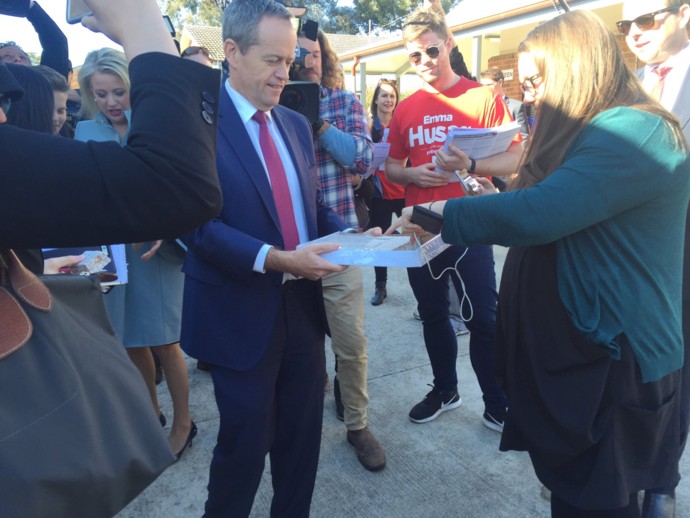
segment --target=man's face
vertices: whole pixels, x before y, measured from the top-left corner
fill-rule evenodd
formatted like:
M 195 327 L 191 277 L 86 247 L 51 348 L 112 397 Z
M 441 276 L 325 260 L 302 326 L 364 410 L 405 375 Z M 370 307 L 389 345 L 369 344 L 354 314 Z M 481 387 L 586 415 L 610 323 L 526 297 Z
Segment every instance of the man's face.
M 449 40 L 445 41 L 434 32 L 426 32 L 416 39 L 406 43 L 406 49 L 411 65 L 415 71 L 424 81 L 432 86 L 445 82 L 453 73 L 449 62 L 450 44 Z M 437 56 L 432 58 L 429 54 Z
M 629 33 L 626 38 L 626 42 L 633 53 L 642 61 L 649 64 L 660 64 L 665 62 L 668 58 L 681 50 L 687 45 L 688 39 L 686 29 L 690 16 L 690 6 L 684 5 L 677 11 L 663 12 L 654 16 L 654 26 L 647 30 L 642 31 L 635 22 L 631 25 Z M 625 0 L 623 7 L 623 20 L 635 20 L 637 17 L 663 9 L 667 7 L 665 0 Z
M 0 58 L 3 62 L 8 63 L 30 66 L 30 61 L 26 53 L 17 47 L 9 45 L 0 49 Z
M 312 56 L 312 68 L 303 68 L 298 72 L 297 76 L 299 80 L 320 83 L 322 78 L 322 58 L 319 40 L 313 41 L 307 38 L 301 37 L 298 40 L 300 47 L 310 52 Z
M 487 78 L 481 78 L 480 81 L 483 85 L 488 87 L 492 90 L 494 94 L 501 94 L 502 92 L 500 81 L 498 82 L 495 81 L 489 77 L 485 77 Z
M 68 93 L 54 90 L 53 92 L 54 96 L 54 102 L 55 106 L 52 120 L 53 126 L 53 134 L 57 135 L 67 119 L 67 111 L 66 106 Z
M 228 38 L 224 43 L 224 52 L 230 68 L 230 83 L 233 88 L 248 100 L 259 110 L 266 112 L 278 104 L 282 90 L 289 78 L 289 68 L 294 59 L 294 55 L 296 44 L 296 36 L 295 31 L 290 21 L 270 16 L 264 16 L 258 26 L 258 43 L 247 49 L 246 54 L 242 54 L 234 40 Z

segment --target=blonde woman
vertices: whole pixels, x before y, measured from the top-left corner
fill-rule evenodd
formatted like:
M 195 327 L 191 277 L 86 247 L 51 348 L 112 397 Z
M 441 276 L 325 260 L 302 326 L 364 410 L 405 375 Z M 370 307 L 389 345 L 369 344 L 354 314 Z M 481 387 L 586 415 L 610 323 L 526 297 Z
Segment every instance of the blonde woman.
M 155 411 L 164 426 L 165 420 L 158 404 L 155 385 L 155 368 L 150 348 L 154 349 L 161 362 L 173 403 L 174 414 L 169 440 L 172 449 L 179 459 L 186 448 L 191 445 L 197 429 L 189 414 L 189 390 L 186 364 L 179 345 L 182 296 L 184 277 L 181 271 L 182 258 L 175 254 L 175 245 L 160 241 L 126 246 L 129 274 L 129 282 L 112 290 L 106 297 L 106 303 L 118 336 L 123 342 L 130 357 L 140 370 L 149 389 Z M 92 119 L 78 122 L 74 139 L 85 141 L 114 141 L 123 146 L 127 143 L 131 114 L 130 106 L 128 64 L 124 54 L 118 50 L 105 48 L 89 53 L 80 71 L 79 80 L 82 96 L 81 116 Z

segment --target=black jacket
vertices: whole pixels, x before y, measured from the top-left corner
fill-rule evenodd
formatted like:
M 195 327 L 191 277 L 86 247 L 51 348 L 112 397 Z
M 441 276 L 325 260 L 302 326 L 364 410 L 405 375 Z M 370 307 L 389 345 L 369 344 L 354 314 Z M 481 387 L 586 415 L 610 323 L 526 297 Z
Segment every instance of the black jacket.
M 219 80 L 217 71 L 191 61 L 160 53 L 148 53 L 136 57 L 130 64 L 132 120 L 127 147 L 121 147 L 115 142 L 78 142 L 55 136 L 31 132 L 8 126 L 0 127 L 0 248 L 34 248 L 145 241 L 178 236 L 204 223 L 219 212 L 221 205 L 215 162 L 216 117 Z

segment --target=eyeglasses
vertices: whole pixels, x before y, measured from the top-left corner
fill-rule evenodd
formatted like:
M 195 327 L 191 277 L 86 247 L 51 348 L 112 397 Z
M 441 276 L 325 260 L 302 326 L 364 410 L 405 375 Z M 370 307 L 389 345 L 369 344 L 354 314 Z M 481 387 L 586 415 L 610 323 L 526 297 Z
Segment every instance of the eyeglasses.
M 633 20 L 623 20 L 616 22 L 616 26 L 620 34 L 627 36 L 634 22 L 641 31 L 646 31 L 654 28 L 656 21 L 655 16 L 662 13 L 677 11 L 681 8 L 681 5 L 676 5 L 668 7 L 650 13 L 641 15 Z
M 10 109 L 12 102 L 11 103 L 11 98 L 7 97 L 4 97 L 0 98 L 0 110 L 2 110 L 3 111 L 5 115 L 7 115 Z
M 187 57 L 195 55 L 200 52 L 205 55 L 209 59 L 211 59 L 210 52 L 206 47 L 200 46 L 189 46 L 182 52 L 181 57 Z
M 520 85 L 520 89 L 524 92 L 532 91 L 536 89 L 535 81 L 536 81 L 542 77 L 538 74 L 529 77 L 524 80 Z
M 434 59 L 438 57 L 440 53 L 440 48 L 443 44 L 443 42 L 428 46 L 424 52 L 429 58 Z M 417 51 L 409 54 L 408 57 L 409 61 L 415 66 L 421 63 L 422 56 L 422 52 Z

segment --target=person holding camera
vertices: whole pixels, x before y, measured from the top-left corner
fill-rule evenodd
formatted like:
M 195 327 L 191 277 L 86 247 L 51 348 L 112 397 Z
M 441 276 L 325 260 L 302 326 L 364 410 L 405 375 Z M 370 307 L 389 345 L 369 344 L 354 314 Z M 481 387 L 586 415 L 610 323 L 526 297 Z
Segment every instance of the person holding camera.
M 32 24 L 39 38 L 42 48 L 40 64 L 52 68 L 67 78 L 70 70 L 68 55 L 68 42 L 66 37 L 59 27 L 41 7 L 37 2 L 31 0 L 24 2 L 0 2 L 0 14 L 7 3 L 7 14 L 15 16 L 25 16 L 26 20 Z M 15 42 L 9 41 L 0 44 L 0 60 L 9 63 L 13 63 L 28 66 L 32 65 L 30 56 Z
M 365 177 L 373 158 L 373 145 L 364 108 L 353 93 L 342 89 L 342 71 L 324 33 L 319 29 L 316 41 L 301 33 L 298 38 L 299 47 L 311 53 L 313 59 L 312 66 L 293 71 L 292 78 L 320 84 L 319 119 L 312 125 L 319 169 L 319 178 L 326 204 L 336 211 L 351 227 L 358 228 L 352 177 Z M 376 471 L 385 467 L 385 453 L 383 447 L 367 427 L 368 396 L 367 391 L 367 342 L 364 332 L 364 295 L 362 273 L 359 267 L 351 266 L 344 271 L 331 274 L 323 278 L 323 292 L 336 362 L 337 375 L 334 381 L 334 393 L 336 401 L 336 415 L 346 423 L 347 439 L 354 447 L 359 461 L 367 470 Z

